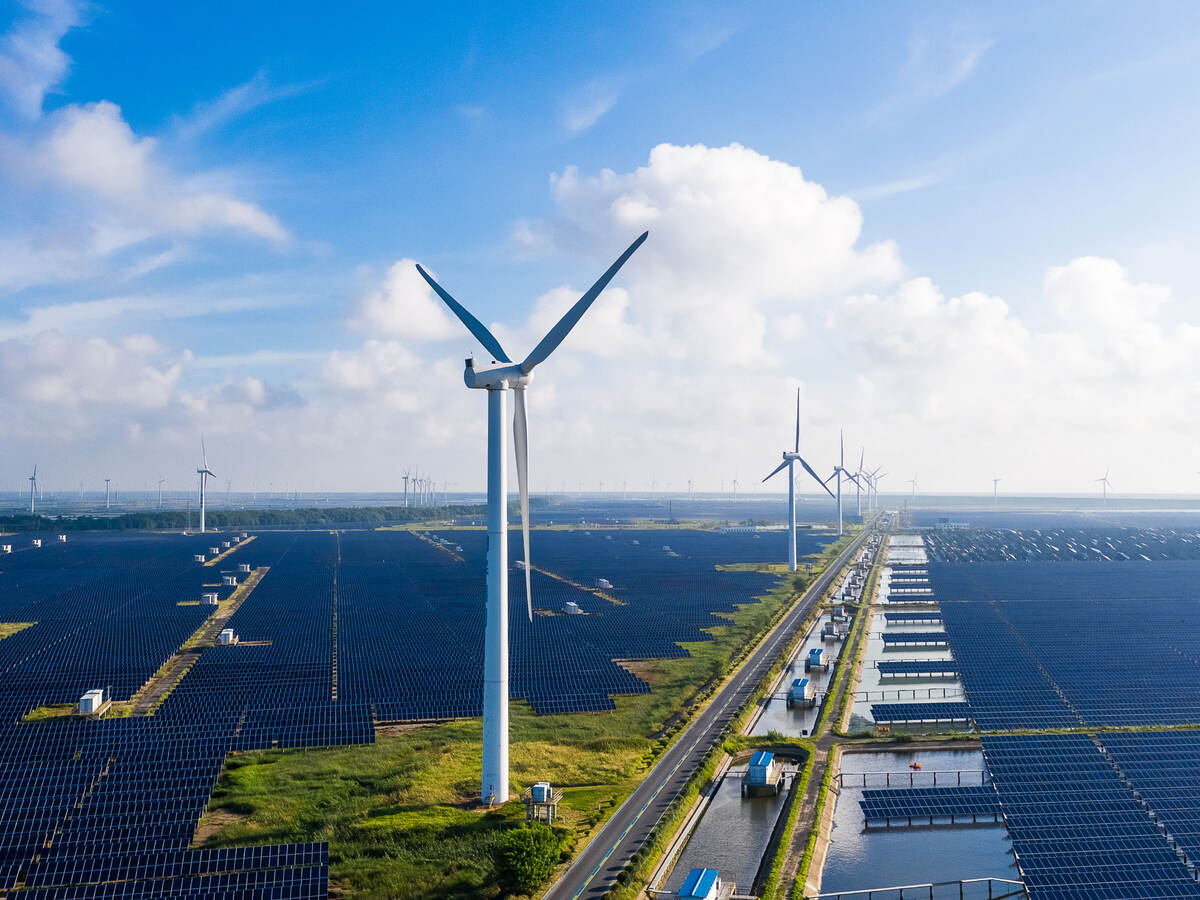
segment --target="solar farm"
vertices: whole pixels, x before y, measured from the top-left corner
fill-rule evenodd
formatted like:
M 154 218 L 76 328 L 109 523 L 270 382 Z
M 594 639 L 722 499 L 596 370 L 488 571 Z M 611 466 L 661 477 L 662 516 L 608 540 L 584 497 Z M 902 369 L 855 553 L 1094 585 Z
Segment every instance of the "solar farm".
M 948 646 L 951 660 L 878 661 L 881 673 L 900 678 L 957 674 L 964 700 L 874 704 L 870 712 L 880 727 L 901 724 L 927 731 L 980 730 L 989 781 L 978 788 L 928 787 L 865 791 L 860 804 L 867 819 L 887 825 L 971 820 L 998 814 L 1006 825 L 1021 878 L 1032 898 L 1200 897 L 1200 730 L 1200 631 L 1200 532 L 1186 528 L 1072 527 L 1031 529 L 928 529 L 923 535 L 927 558 L 907 550 L 892 561 L 892 590 L 884 599 L 884 647 Z M 927 593 L 918 600 L 914 589 L 922 584 Z
M 214 535 L 73 536 L 62 544 L 49 535 L 9 536 L 15 550 L 0 561 L 0 648 L 0 730 L 0 895 L 19 900 L 118 897 L 327 897 L 330 845 L 316 842 L 208 849 L 195 844 L 195 832 L 230 752 L 371 745 L 378 725 L 478 716 L 482 692 L 484 534 L 475 530 L 258 533 L 223 550 Z M 525 619 L 520 569 L 512 571 L 512 695 L 538 714 L 603 712 L 614 708 L 614 698 L 647 693 L 651 686 L 618 661 L 686 657 L 683 643 L 711 641 L 710 629 L 773 588 L 778 577 L 754 571 L 720 571 L 716 565 L 755 562 L 781 555 L 782 534 L 726 534 L 678 529 L 537 532 L 534 622 Z M 82 694 L 100 688 L 111 708 L 103 719 L 75 714 Z M 801 536 L 801 554 L 817 553 L 832 539 L 827 532 Z M 214 621 L 237 636 L 224 645 L 204 637 Z

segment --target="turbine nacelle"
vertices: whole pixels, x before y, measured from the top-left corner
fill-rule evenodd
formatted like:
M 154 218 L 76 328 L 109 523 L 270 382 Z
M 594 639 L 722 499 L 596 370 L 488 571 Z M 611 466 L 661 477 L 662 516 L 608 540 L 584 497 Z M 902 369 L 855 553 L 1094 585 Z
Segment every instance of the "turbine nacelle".
M 522 372 L 522 364 L 497 364 L 481 369 L 476 369 L 474 358 L 465 359 L 464 382 L 468 388 L 494 390 L 521 389 L 527 386 L 532 379 L 532 374 Z

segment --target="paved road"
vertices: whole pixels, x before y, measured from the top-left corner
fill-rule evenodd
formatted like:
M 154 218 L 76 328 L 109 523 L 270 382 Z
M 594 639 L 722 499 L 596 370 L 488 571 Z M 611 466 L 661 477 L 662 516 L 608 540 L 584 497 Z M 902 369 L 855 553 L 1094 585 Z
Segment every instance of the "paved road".
M 724 686 L 649 772 L 643 782 L 605 824 L 596 836 L 545 895 L 544 900 L 570 900 L 599 898 L 614 886 L 616 875 L 624 869 L 672 801 L 682 792 L 709 751 L 722 736 L 726 727 L 747 702 L 765 673 L 801 625 L 811 608 L 827 589 L 837 574 L 859 549 L 869 531 L 865 530 L 810 587 L 802 599 L 769 634 L 732 679 Z

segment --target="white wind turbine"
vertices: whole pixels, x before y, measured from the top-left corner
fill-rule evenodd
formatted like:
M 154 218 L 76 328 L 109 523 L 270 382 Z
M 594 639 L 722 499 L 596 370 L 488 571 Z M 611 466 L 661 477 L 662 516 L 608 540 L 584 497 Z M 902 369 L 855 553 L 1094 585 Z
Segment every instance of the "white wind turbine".
M 1106 467 L 1106 473 L 1100 478 L 1094 480 L 1102 485 L 1102 498 L 1106 503 L 1107 495 L 1107 491 L 1111 486 L 1109 479 L 1110 467 Z
M 37 486 L 37 465 L 36 462 L 32 475 L 28 477 L 30 484 L 30 512 L 32 515 L 35 511 L 35 501 Z
M 763 479 L 764 483 L 786 467 L 788 471 L 788 561 L 789 571 L 797 571 L 796 536 L 796 509 L 794 463 L 798 461 L 809 474 L 833 497 L 832 492 L 811 467 L 800 455 L 798 451 L 800 427 L 800 389 L 797 389 L 796 417 L 794 450 L 790 452 L 785 450 L 782 453 L 782 463 Z
M 855 473 L 857 481 L 856 506 L 856 513 L 861 519 L 862 511 L 862 481 L 866 479 L 867 474 L 864 469 L 865 455 L 865 446 L 860 450 L 860 461 L 857 472 Z M 868 504 L 869 502 L 869 481 L 868 483 Z
M 998 504 L 998 485 L 1003 479 L 998 476 L 993 476 L 993 496 L 994 504 Z
M 198 467 L 196 471 L 199 477 L 199 505 L 200 509 L 199 520 L 199 529 L 202 534 L 206 531 L 206 513 L 205 490 L 206 479 L 210 477 L 216 478 L 215 474 L 210 470 L 207 461 L 203 437 L 202 439 L 202 467 Z
M 837 482 L 837 492 L 836 496 L 837 504 L 838 535 L 843 535 L 842 481 L 844 477 L 857 485 L 857 477 L 844 467 L 844 434 L 840 431 L 839 436 L 840 441 L 839 462 L 835 467 L 829 478 L 825 479 L 826 484 L 836 478 Z
M 105 493 L 105 506 L 106 510 L 110 508 L 110 488 L 111 478 L 105 478 L 104 480 L 106 488 Z
M 165 478 L 160 477 L 157 482 L 158 488 L 158 508 L 161 509 L 163 502 L 163 489 L 162 487 L 165 481 Z
M 916 497 L 918 486 L 918 481 L 915 473 L 913 478 L 908 480 L 906 483 L 910 484 L 911 488 L 912 496 Z
M 534 369 L 554 351 L 628 259 L 648 237 L 643 232 L 522 361 L 514 364 L 493 334 L 418 265 L 418 272 L 494 359 L 492 367 L 476 370 L 473 357 L 466 360 L 464 378 L 467 388 L 487 390 L 488 403 L 487 491 L 488 505 L 487 599 L 484 659 L 483 737 L 481 796 L 485 802 L 506 802 L 509 796 L 508 741 L 509 667 L 507 505 L 507 480 L 505 436 L 506 390 L 514 391 L 513 434 L 521 512 L 524 550 L 527 614 L 532 622 L 530 570 L 528 490 L 528 442 L 525 394 Z

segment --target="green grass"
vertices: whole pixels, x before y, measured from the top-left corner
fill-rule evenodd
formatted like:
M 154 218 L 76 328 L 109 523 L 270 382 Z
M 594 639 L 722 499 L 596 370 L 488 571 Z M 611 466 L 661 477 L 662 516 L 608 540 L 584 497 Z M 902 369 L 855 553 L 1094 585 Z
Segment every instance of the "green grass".
M 311 750 L 263 751 L 230 755 L 196 837 L 205 846 L 230 846 L 269 842 L 329 841 L 331 854 L 330 877 L 335 892 L 366 898 L 489 898 L 501 895 L 492 858 L 500 832 L 524 817 L 524 806 L 515 801 L 488 812 L 472 803 L 479 790 L 481 720 L 472 719 L 415 728 L 381 727 L 375 745 Z M 650 765 L 794 598 L 790 577 L 759 602 L 742 605 L 724 626 L 711 629 L 714 640 L 684 644 L 691 656 L 684 658 L 645 660 L 627 664 L 652 685 L 652 693 L 615 698 L 615 711 L 538 717 L 524 701 L 510 704 L 510 774 L 514 794 L 542 779 L 565 789 L 558 822 L 574 835 L 567 848 L 586 840 L 642 779 Z M 670 817 L 680 817 L 705 777 L 703 772 Z M 709 776 L 723 752 L 719 747 L 705 768 Z M 664 825 L 654 843 L 666 843 L 671 830 Z
M 17 633 L 24 629 L 37 624 L 36 622 L 0 622 L 0 640 Z

